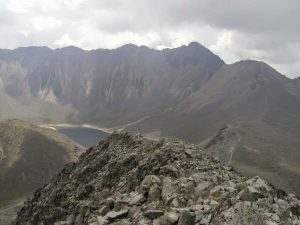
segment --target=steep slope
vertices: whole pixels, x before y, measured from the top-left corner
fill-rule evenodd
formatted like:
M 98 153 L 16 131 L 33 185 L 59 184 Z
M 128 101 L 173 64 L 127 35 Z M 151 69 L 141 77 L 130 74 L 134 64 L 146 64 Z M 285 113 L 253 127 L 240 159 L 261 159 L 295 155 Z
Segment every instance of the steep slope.
M 206 224 L 241 225 L 273 225 L 300 224 L 300 202 L 298 198 L 277 189 L 258 177 L 247 179 L 229 167 L 224 166 L 194 145 L 185 144 L 180 141 L 151 141 L 138 135 L 130 135 L 126 133 L 115 133 L 109 138 L 88 150 L 80 158 L 78 163 L 68 165 L 48 184 L 36 191 L 32 199 L 28 200 L 18 214 L 14 224 L 18 225 L 25 224 L 67 224 L 88 224 L 92 225 L 101 224 L 144 224 L 183 225 Z
M 48 181 L 53 176 L 67 163 L 76 161 L 79 155 L 83 152 L 83 148 L 57 132 L 50 129 L 37 127 L 18 120 L 7 120 L 0 122 L 0 206 L 2 207 L 9 204 L 15 200 L 23 198 Z
M 154 112 L 161 112 L 177 103 L 196 90 L 218 70 L 225 62 L 198 43 L 191 43 L 190 45 L 172 49 L 167 49 L 160 51 L 133 45 L 126 45 L 114 50 L 106 50 L 102 49 L 86 51 L 73 47 L 53 50 L 43 47 L 18 48 L 12 51 L 0 51 L 0 77 L 7 94 L 12 97 L 33 102 L 39 101 L 44 104 L 52 104 L 50 108 L 58 108 L 66 116 L 65 120 L 84 122 L 119 124 L 131 122 Z M 58 113 L 51 113 L 39 119 L 48 119 L 57 120 Z M 67 106 L 69 110 L 61 110 Z

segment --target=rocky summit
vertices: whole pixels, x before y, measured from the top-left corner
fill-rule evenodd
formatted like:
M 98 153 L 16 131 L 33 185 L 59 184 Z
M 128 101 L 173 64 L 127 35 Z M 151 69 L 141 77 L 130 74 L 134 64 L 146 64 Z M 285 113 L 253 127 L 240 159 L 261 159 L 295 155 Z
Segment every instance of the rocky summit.
M 195 145 L 186 144 L 179 140 L 165 140 L 157 141 L 146 139 L 139 135 L 134 135 L 126 133 L 113 133 L 110 137 L 89 149 L 83 154 L 78 162 L 67 165 L 51 182 L 35 192 L 32 198 L 26 201 L 24 206 L 20 211 L 14 223 L 16 225 L 26 224 L 41 225 L 78 225 L 82 224 L 97 225 L 111 224 L 164 225 L 191 225 L 195 224 L 234 225 L 300 225 L 300 201 L 296 196 L 277 189 L 259 177 L 247 178 L 240 174 L 231 167 L 225 166 Z

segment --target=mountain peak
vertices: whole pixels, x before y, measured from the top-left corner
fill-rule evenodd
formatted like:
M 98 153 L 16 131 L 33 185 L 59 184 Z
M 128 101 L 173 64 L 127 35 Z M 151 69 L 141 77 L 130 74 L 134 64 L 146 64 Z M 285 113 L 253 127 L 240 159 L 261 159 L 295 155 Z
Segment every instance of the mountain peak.
M 128 43 L 130 44 L 126 44 L 119 47 L 116 49 L 135 49 L 139 47 L 140 46 L 138 46 L 134 44 Z
M 195 41 L 194 42 L 190 42 L 188 45 L 188 47 L 195 48 L 203 47 L 201 48 L 205 47 L 199 43 Z

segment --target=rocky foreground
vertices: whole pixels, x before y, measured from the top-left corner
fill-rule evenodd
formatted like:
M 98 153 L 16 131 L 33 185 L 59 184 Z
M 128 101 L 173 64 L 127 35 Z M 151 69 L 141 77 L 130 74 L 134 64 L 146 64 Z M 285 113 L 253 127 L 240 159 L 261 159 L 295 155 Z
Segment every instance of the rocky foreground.
M 146 139 L 138 135 L 131 135 L 127 133 L 114 133 L 104 141 L 86 151 L 81 157 L 80 161 L 67 166 L 47 185 L 35 192 L 34 196 L 26 202 L 14 223 L 16 225 L 24 224 L 63 225 L 79 225 L 83 224 L 98 225 L 110 224 L 169 225 L 175 224 L 180 225 L 206 224 L 223 225 L 289 225 L 300 224 L 300 202 L 297 197 L 279 190 L 258 177 L 247 179 L 230 167 L 224 166 L 194 145 L 190 145 L 177 141 L 163 140 L 159 142 Z

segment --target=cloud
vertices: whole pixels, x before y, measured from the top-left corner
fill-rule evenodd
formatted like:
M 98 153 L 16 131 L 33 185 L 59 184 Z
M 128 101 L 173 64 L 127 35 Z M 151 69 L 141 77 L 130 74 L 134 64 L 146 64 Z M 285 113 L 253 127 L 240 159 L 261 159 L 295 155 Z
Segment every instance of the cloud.
M 132 0 L 50 0 L 0 0 L 0 48 L 15 48 L 19 46 L 42 45 L 54 48 L 73 45 L 86 49 L 105 48 L 114 48 L 127 43 L 133 43 L 159 49 L 167 47 L 176 47 L 193 41 L 197 41 L 206 46 L 219 55 L 228 63 L 248 58 L 265 61 L 290 77 L 300 76 L 300 69 L 299 65 L 300 59 L 300 15 L 298 11 L 300 7 L 300 0 L 242 0 L 163 0 Z

